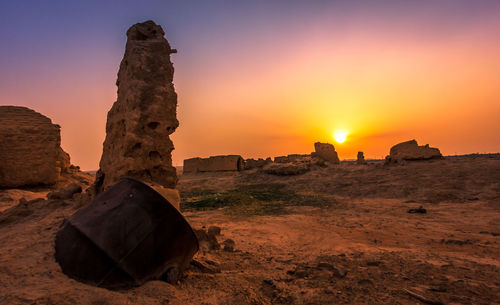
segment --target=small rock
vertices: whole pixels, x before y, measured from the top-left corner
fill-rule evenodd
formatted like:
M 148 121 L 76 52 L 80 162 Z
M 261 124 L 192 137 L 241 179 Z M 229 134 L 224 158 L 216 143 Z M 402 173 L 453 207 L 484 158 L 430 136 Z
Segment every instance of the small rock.
M 338 268 L 334 268 L 333 273 L 335 277 L 339 278 L 343 278 L 347 275 L 347 271 L 344 269 L 340 267 Z
M 421 206 L 419 208 L 415 208 L 411 209 L 408 210 L 408 213 L 417 213 L 426 214 L 427 212 L 427 210 Z
M 335 269 L 333 265 L 329 263 L 325 262 L 319 262 L 317 265 L 317 269 L 335 270 L 333 269 Z
M 179 275 L 179 271 L 177 267 L 170 267 L 160 278 L 160 279 L 173 285 L 175 285 L 177 282 Z
M 198 269 L 202 272 L 205 273 L 209 273 L 213 274 L 216 273 L 220 273 L 221 271 L 220 267 L 217 265 L 212 265 L 211 263 L 211 266 L 204 262 L 199 261 L 192 259 L 194 260 L 191 260 L 190 264 Z
M 209 249 L 212 250 L 219 250 L 220 248 L 220 244 L 218 243 L 217 238 L 213 235 L 208 235 L 208 239 Z
M 83 192 L 82 191 L 82 187 L 80 185 L 73 183 L 71 183 L 62 189 L 57 191 L 51 192 L 47 194 L 47 198 L 52 200 L 55 199 L 70 199 L 72 198 L 74 194 Z
M 228 252 L 232 252 L 234 251 L 235 243 L 232 239 L 226 239 L 223 243 L 224 247 L 223 250 Z
M 217 236 L 215 235 L 220 235 L 221 231 L 221 228 L 217 226 L 210 226 L 208 229 L 208 235 L 212 235 Z

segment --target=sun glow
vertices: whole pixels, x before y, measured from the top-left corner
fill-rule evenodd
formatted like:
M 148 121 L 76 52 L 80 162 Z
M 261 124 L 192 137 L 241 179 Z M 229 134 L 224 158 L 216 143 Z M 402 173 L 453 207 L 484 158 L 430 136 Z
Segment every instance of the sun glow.
M 338 130 L 334 132 L 334 138 L 336 142 L 341 143 L 345 142 L 346 138 L 347 138 L 348 132 L 344 130 Z

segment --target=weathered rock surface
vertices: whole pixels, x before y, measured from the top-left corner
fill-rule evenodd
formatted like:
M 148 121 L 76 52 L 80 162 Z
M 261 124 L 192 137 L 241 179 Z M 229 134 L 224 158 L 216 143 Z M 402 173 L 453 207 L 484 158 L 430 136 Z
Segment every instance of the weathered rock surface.
M 48 185 L 55 184 L 57 181 L 61 172 L 66 172 L 69 167 L 69 155 L 62 150 L 60 146 L 60 126 L 56 124 L 52 124 L 51 120 L 47 117 L 26 107 L 12 106 L 0 106 L 0 187 L 13 187 L 44 184 L 42 185 Z
M 193 158 L 184 160 L 183 169 L 183 173 L 209 172 L 214 171 L 239 171 L 245 169 L 244 161 L 242 157 L 238 155 L 224 155 L 220 156 L 212 156 L 208 158 Z
M 357 153 L 357 159 L 356 163 L 362 165 L 367 164 L 367 163 L 364 157 L 364 153 L 360 151 L 360 152 Z
M 386 158 L 386 162 L 393 163 L 398 163 L 406 161 L 426 160 L 433 159 L 441 159 L 442 155 L 439 149 L 431 147 L 427 144 L 428 145 L 419 146 L 416 140 L 405 141 L 394 146 L 390 150 L 390 154 Z
M 118 98 L 108 113 L 106 128 L 106 138 L 103 145 L 103 152 L 100 162 L 100 168 L 96 175 L 95 192 L 99 193 L 115 183 L 123 176 L 129 176 L 143 181 L 149 184 L 155 184 L 168 188 L 175 188 L 177 181 L 176 171 L 172 164 L 171 153 L 174 147 L 169 135 L 175 131 L 179 124 L 176 117 L 177 97 L 173 83 L 174 69 L 169 55 L 176 52 L 164 37 L 164 30 L 152 21 L 147 21 L 132 26 L 127 32 L 127 41 L 125 53 L 119 69 L 117 82 L 118 90 Z
M 47 193 L 47 198 L 50 199 L 70 199 L 72 198 L 74 194 L 83 192 L 82 191 L 82 186 L 75 183 L 71 183 L 63 188 L 63 189 Z
M 340 163 L 337 152 L 336 153 L 334 146 L 332 145 L 333 144 L 316 142 L 314 145 L 316 151 L 312 153 L 311 156 L 316 157 L 333 164 L 337 164 Z

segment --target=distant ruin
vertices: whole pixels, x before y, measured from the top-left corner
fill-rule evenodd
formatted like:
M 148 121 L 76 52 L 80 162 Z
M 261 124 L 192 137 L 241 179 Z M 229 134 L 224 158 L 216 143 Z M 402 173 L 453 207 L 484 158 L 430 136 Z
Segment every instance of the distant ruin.
M 314 157 L 318 158 L 323 159 L 323 160 L 333 164 L 339 164 L 340 162 L 337 152 L 336 152 L 334 147 L 332 144 L 326 143 L 317 142 L 314 144 L 315 150 L 315 152 L 311 153 L 311 156 Z
M 219 171 L 240 171 L 245 169 L 244 160 L 240 155 L 222 155 L 220 156 L 214 156 L 207 158 L 193 158 L 184 160 L 183 172 L 188 173 L 204 172 Z
M 247 170 L 257 168 L 261 168 L 268 164 L 273 162 L 269 156 L 268 158 L 264 159 L 263 158 L 255 159 L 250 158 L 245 160 L 245 169 Z
M 364 153 L 360 151 L 360 152 L 357 153 L 357 159 L 356 163 L 360 165 L 364 165 L 367 164 L 367 163 L 364 157 Z
M 201 158 L 197 157 L 184 160 L 183 171 L 185 173 L 207 172 L 228 171 L 240 171 L 245 170 L 260 169 L 267 173 L 277 175 L 294 175 L 303 173 L 309 171 L 312 166 L 317 166 L 324 167 L 326 162 L 333 164 L 339 164 L 339 158 L 332 144 L 326 143 L 322 143 L 316 142 L 315 147 L 316 151 L 310 154 L 290 154 L 286 156 L 276 156 L 273 161 L 270 157 L 263 159 L 248 159 L 244 160 L 240 155 L 228 155 L 212 156 L 208 158 Z
M 303 161 L 308 158 L 312 158 L 310 154 L 289 154 L 291 155 L 283 156 L 279 156 L 274 158 L 274 162 L 277 163 L 287 163 L 292 162 Z
M 427 145 L 419 146 L 416 140 L 412 140 L 403 142 L 393 146 L 390 150 L 390 154 L 386 158 L 386 163 L 400 163 L 406 161 L 431 160 L 429 159 L 439 159 L 443 158 L 443 157 L 438 148 L 429 147 L 428 143 Z
M 103 145 L 103 151 L 94 187 L 96 193 L 101 192 L 118 181 L 122 177 L 127 176 L 136 178 L 149 184 L 167 188 L 174 188 L 177 183 L 176 171 L 172 164 L 171 153 L 174 147 L 169 135 L 175 131 L 179 124 L 176 117 L 177 97 L 173 83 L 174 69 L 169 55 L 176 52 L 165 39 L 163 29 L 152 21 L 147 21 L 132 26 L 127 32 L 127 40 L 125 53 L 120 65 L 117 82 L 118 90 L 118 98 L 108 113 L 106 127 L 106 138 Z
M 47 117 L 26 107 L 12 106 L 0 106 L 0 187 L 12 187 L 42 185 L 51 185 L 57 182 L 62 172 L 67 172 L 70 166 L 70 156 L 60 148 L 61 139 L 60 134 L 60 126 L 54 123 Z

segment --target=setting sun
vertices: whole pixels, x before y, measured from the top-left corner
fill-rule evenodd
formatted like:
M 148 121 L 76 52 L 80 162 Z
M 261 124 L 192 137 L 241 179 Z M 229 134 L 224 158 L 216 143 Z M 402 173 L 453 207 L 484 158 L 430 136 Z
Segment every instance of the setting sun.
M 343 130 L 339 130 L 334 132 L 334 138 L 336 142 L 341 143 L 345 142 L 346 139 L 348 134 L 347 131 Z

